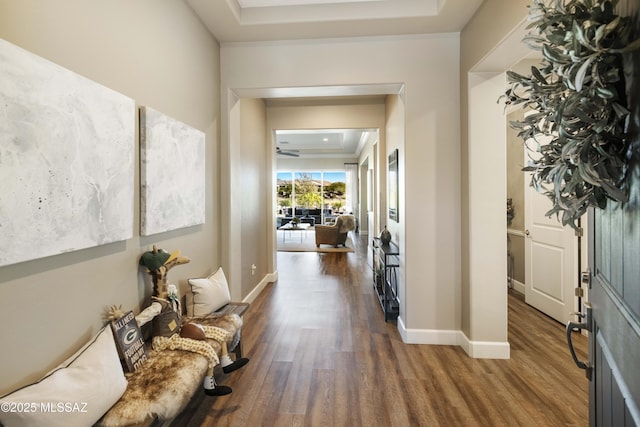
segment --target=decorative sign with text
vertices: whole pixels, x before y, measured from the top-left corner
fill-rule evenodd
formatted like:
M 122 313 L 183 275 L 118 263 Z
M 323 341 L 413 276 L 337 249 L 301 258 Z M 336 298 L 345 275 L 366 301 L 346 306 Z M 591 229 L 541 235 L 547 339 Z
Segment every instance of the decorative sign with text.
M 132 311 L 129 311 L 120 319 L 111 322 L 111 326 L 114 333 L 114 337 L 121 357 L 126 365 L 128 372 L 134 372 L 148 357 L 143 337 L 139 326 Z

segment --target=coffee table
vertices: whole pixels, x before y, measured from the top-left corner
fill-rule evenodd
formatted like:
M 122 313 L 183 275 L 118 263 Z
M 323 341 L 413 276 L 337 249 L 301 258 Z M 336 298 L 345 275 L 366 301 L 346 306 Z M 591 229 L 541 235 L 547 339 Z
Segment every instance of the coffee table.
M 282 230 L 283 232 L 283 243 L 285 243 L 286 237 L 286 232 L 289 231 L 289 232 L 300 231 L 305 232 L 304 234 L 306 235 L 306 231 L 311 225 L 307 223 L 304 223 L 294 224 L 290 222 L 278 228 L 278 230 Z M 300 234 L 300 241 L 302 244 L 302 240 L 303 236 L 304 235 Z

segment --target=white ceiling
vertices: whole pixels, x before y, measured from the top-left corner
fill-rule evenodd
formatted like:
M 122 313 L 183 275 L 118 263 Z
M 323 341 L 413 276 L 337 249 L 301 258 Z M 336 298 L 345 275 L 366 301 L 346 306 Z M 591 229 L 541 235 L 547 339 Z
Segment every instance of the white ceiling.
M 220 43 L 231 42 L 369 36 L 455 32 L 460 32 L 484 0 L 186 0 Z
M 258 7 L 267 7 L 290 6 L 296 6 L 314 4 L 329 4 L 348 3 L 352 3 L 358 1 L 372 1 L 370 0 L 238 0 L 238 4 L 243 8 Z
M 185 0 L 192 8 L 216 39 L 222 43 L 307 39 L 318 39 L 352 37 L 366 37 L 434 33 L 460 32 L 484 0 Z M 325 130 L 282 131 L 276 135 L 277 145 L 281 150 L 295 150 L 300 157 L 356 157 L 360 152 L 363 129 L 331 129 Z M 312 97 L 320 94 L 306 93 L 304 89 L 288 88 L 275 89 L 267 93 L 252 93 L 245 96 L 268 98 Z M 335 96 L 367 96 L 373 93 L 398 93 L 397 87 L 381 92 L 379 87 L 373 92 L 367 87 L 354 86 L 339 89 Z M 322 88 L 322 96 L 327 96 L 327 88 Z
M 376 129 L 315 129 L 311 130 L 276 130 L 276 146 L 281 150 L 280 157 L 290 153 L 297 157 L 308 158 L 352 158 L 356 159 L 363 148 L 365 143 L 364 136 L 365 132 L 375 132 Z

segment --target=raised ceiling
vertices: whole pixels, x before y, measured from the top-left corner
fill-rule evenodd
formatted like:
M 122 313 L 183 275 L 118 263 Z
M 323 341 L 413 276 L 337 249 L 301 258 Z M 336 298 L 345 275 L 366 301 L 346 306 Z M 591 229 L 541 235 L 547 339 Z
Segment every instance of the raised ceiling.
M 357 37 L 365 37 L 460 32 L 484 0 L 185 0 L 192 8 L 216 39 L 222 43 Z M 283 130 L 276 134 L 276 144 L 282 151 L 294 151 L 299 157 L 354 157 L 360 152 L 363 129 L 330 129 L 326 130 L 293 131 Z M 239 96 L 258 97 L 267 99 L 323 96 L 327 96 L 329 88 L 318 88 L 318 93 L 309 92 L 310 88 L 271 88 L 259 93 L 238 93 Z M 371 88 L 361 85 L 333 88 L 336 96 L 367 96 L 378 94 L 399 93 L 397 85 L 387 88 Z
M 453 32 L 460 32 L 484 0 L 219 0 L 186 0 L 217 40 L 223 42 L 257 41 L 368 36 L 396 35 Z
M 277 146 L 279 157 L 289 156 L 307 158 L 341 158 L 345 159 L 350 158 L 356 159 L 361 151 L 365 143 L 364 136 L 365 132 L 376 132 L 376 129 L 317 129 L 313 130 L 275 130 L 276 148 Z
M 237 2 L 242 8 L 261 7 L 297 6 L 315 4 L 335 4 L 354 3 L 358 1 L 373 1 L 371 0 L 238 0 Z M 376 2 L 381 0 L 372 0 Z

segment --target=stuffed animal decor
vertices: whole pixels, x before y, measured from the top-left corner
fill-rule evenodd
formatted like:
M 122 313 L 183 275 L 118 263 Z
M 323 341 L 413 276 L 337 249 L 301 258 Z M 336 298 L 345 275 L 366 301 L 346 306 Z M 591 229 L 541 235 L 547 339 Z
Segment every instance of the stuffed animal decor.
M 176 250 L 171 253 L 165 251 L 161 249 L 160 250 L 154 245 L 152 251 L 145 252 L 140 259 L 140 263 L 146 267 L 148 272 L 152 277 L 154 286 L 153 291 L 153 295 L 159 298 L 166 299 L 168 295 L 167 286 L 167 274 L 174 266 L 185 264 L 190 262 L 189 258 L 180 255 L 180 251 Z
M 183 323 L 181 306 L 179 300 L 176 286 L 167 282 L 167 272 L 175 266 L 190 262 L 189 258 L 180 256 L 180 251 L 175 251 L 171 253 L 157 249 L 154 244 L 153 250 L 144 253 L 140 260 L 140 264 L 146 267 L 148 272 L 152 277 L 154 285 L 153 303 L 139 314 L 136 318 L 145 323 L 152 319 L 153 331 L 153 348 L 158 351 L 167 350 L 182 350 L 194 352 L 205 356 L 208 361 L 208 372 L 203 381 L 204 392 L 208 395 L 217 396 L 230 394 L 233 390 L 229 387 L 216 385 L 213 370 L 216 365 L 221 364 L 225 373 L 233 372 L 248 363 L 249 358 L 242 358 L 232 361 L 228 354 L 226 341 L 231 338 L 226 330 L 217 327 L 188 322 Z M 220 358 L 206 339 L 214 340 L 219 343 L 222 349 Z

